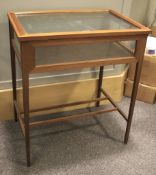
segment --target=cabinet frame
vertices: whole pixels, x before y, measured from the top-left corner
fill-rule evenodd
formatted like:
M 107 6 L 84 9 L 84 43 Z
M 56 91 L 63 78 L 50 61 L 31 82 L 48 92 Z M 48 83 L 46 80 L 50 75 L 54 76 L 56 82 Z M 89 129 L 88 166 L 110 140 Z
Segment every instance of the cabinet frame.
M 26 147 L 27 166 L 30 166 L 30 128 L 35 126 L 74 119 L 82 117 L 88 116 L 110 112 L 118 111 L 126 122 L 126 128 L 124 142 L 127 145 L 129 136 L 132 120 L 136 98 L 139 82 L 146 43 L 147 36 L 151 31 L 147 28 L 131 19 L 120 14 L 112 10 L 96 9 L 98 10 L 83 9 L 85 10 L 57 10 L 47 11 L 25 12 L 16 13 L 12 12 L 8 13 L 9 22 L 10 40 L 11 65 L 12 71 L 13 98 L 14 104 L 14 111 L 15 121 L 19 120 L 23 135 L 25 139 Z M 50 72 L 52 71 L 68 69 L 75 68 L 83 68 L 86 67 L 99 67 L 99 75 L 97 87 L 97 98 L 90 100 L 75 102 L 67 104 L 60 104 L 45 108 L 31 110 L 29 107 L 29 75 L 32 73 Z M 120 18 L 137 27 L 139 29 L 106 30 L 102 30 L 79 32 L 44 33 L 34 34 L 27 34 L 20 23 L 16 16 L 22 14 L 26 15 L 31 14 L 39 14 L 58 13 L 63 12 L 67 13 L 96 12 L 100 11 L 105 11 L 111 13 L 119 18 Z M 112 42 L 129 41 L 131 40 L 136 40 L 135 52 L 132 56 L 128 57 L 110 58 L 108 59 L 76 61 L 64 63 L 35 66 L 35 47 L 44 46 L 49 46 L 66 44 L 96 43 L 94 42 Z M 102 89 L 102 85 L 104 66 L 108 65 L 121 64 L 129 64 L 133 62 L 136 62 L 136 68 L 135 73 L 134 82 L 128 116 L 126 115 L 107 93 Z M 95 105 L 99 110 L 94 111 L 80 114 L 75 114 L 70 116 L 42 121 L 30 122 L 30 113 L 47 110 L 84 104 L 87 103 L 95 103 Z M 17 57 L 21 69 L 22 75 L 23 99 L 23 105 L 24 113 L 21 112 L 18 106 L 17 99 L 16 76 L 16 66 L 15 61 Z M 113 107 L 107 110 L 99 109 L 100 102 L 104 100 L 109 100 Z M 15 43 L 15 36 L 16 34 L 20 47 L 20 52 Z M 131 52 L 131 50 L 123 45 L 123 47 Z

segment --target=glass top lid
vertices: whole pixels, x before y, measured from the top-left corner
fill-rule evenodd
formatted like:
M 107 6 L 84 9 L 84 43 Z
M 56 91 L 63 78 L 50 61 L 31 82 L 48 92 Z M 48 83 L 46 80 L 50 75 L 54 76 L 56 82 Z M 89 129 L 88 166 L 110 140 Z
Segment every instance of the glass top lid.
M 77 32 L 101 30 L 109 30 L 130 29 L 138 29 L 137 27 L 133 25 L 109 12 L 103 11 L 99 11 L 101 12 L 78 12 L 70 13 L 64 12 L 43 14 L 16 14 L 17 17 L 19 21 L 23 27 L 26 33 L 30 34 L 41 33 L 62 32 Z

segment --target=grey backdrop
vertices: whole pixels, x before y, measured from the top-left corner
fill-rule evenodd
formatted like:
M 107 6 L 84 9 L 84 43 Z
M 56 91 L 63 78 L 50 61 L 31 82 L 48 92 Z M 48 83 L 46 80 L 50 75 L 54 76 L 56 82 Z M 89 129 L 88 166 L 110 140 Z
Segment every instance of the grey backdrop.
M 25 0 L 0 0 L 0 89 L 7 88 L 11 86 L 10 79 L 11 81 L 10 59 L 9 50 L 9 40 L 8 27 L 7 12 L 10 11 L 23 11 L 51 9 L 67 9 L 86 8 L 111 8 L 116 10 L 129 16 L 134 9 L 130 8 L 135 5 L 133 0 L 80 0 L 76 0 L 78 1 L 70 0 Z M 55 74 L 49 74 L 39 75 L 40 78 L 35 77 L 35 79 L 33 75 L 33 79 L 32 82 L 45 83 L 45 82 L 50 80 L 51 76 L 54 80 L 58 79 L 58 73 L 53 73 Z M 64 73 L 62 72 L 61 80 L 66 79 L 66 77 L 70 77 L 73 75 L 72 72 L 66 72 Z M 83 72 L 87 71 L 87 76 L 91 76 L 90 75 L 88 68 L 87 70 L 80 70 Z M 108 70 L 114 69 L 114 67 L 109 67 Z M 18 76 L 20 79 L 20 74 L 18 70 Z M 120 70 L 118 66 L 117 71 Z M 135 18 L 134 12 L 133 14 L 134 18 Z M 142 13 L 138 15 L 142 16 Z M 78 75 L 78 71 L 76 74 Z M 146 6 L 146 4 L 143 5 Z M 95 71 L 94 69 L 93 72 Z

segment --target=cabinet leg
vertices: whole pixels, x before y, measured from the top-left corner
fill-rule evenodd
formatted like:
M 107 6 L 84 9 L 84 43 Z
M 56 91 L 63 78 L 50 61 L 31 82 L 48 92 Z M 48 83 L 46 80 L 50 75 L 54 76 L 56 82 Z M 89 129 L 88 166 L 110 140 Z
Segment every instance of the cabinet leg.
M 142 39 L 137 41 L 136 50 L 136 54 L 135 52 L 136 57 L 139 61 L 137 62 L 135 71 L 134 80 L 133 88 L 132 92 L 130 105 L 129 110 L 127 125 L 125 134 L 124 143 L 127 144 L 128 142 L 130 131 L 134 110 L 136 99 L 138 89 L 140 78 L 142 67 L 143 60 L 145 47 L 146 43 L 146 38 L 144 38 Z
M 10 41 L 10 49 L 11 63 L 12 78 L 13 95 L 13 101 L 16 101 L 17 100 L 16 85 L 16 66 L 15 57 L 15 53 L 12 45 L 12 41 L 11 41 L 14 36 L 13 35 L 13 31 L 11 25 L 9 24 Z M 14 108 L 14 120 L 17 121 L 17 113 L 15 107 Z
M 26 150 L 27 166 L 30 166 L 30 137 L 29 128 L 30 130 L 29 125 L 29 76 L 27 75 L 23 75 L 23 103 L 24 115 L 25 131 L 25 138 Z
M 103 79 L 104 66 L 100 66 L 99 77 L 98 81 L 97 94 L 97 98 L 100 98 L 101 96 L 101 90 Z M 96 104 L 96 107 L 99 107 L 100 103 L 100 102 L 99 100 Z
M 136 80 L 137 75 L 138 77 L 140 66 L 139 68 L 139 63 L 137 63 L 135 73 L 135 77 L 133 87 L 131 99 L 129 111 L 127 124 L 125 136 L 124 141 L 125 144 L 129 143 L 128 142 L 129 135 L 131 126 L 132 120 L 134 109 L 136 99 L 139 82 L 139 79 Z

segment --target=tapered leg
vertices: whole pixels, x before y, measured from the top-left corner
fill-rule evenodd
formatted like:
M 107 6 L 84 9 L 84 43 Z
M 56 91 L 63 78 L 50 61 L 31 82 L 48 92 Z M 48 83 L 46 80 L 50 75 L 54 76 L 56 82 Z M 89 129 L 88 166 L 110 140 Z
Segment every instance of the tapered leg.
M 10 49 L 11 63 L 12 76 L 12 80 L 13 94 L 13 101 L 16 101 L 17 100 L 16 85 L 16 67 L 15 56 L 15 52 L 12 45 L 12 39 L 14 38 L 13 33 L 13 31 L 10 23 L 9 24 L 10 41 Z M 14 108 L 14 118 L 16 122 L 17 120 L 17 113 L 15 107 Z
M 25 74 L 24 73 L 22 77 L 23 79 L 23 101 L 24 115 L 25 131 L 25 136 L 26 152 L 27 162 L 27 166 L 30 166 L 30 137 L 29 128 L 30 130 L 29 125 L 29 75 Z
M 100 67 L 99 76 L 98 83 L 97 94 L 97 98 L 100 98 L 101 96 L 101 90 L 103 79 L 104 66 L 102 66 Z M 99 107 L 100 103 L 100 102 L 99 100 L 96 104 L 96 107 Z
M 132 120 L 133 114 L 134 112 L 134 108 L 137 94 L 139 82 L 140 81 L 140 77 L 141 73 L 143 60 L 145 47 L 146 43 L 146 38 L 144 38 L 137 41 L 136 50 L 136 54 L 135 52 L 136 57 L 138 60 L 137 65 L 136 63 L 136 68 L 134 77 L 134 81 L 133 88 L 132 92 L 130 105 L 127 124 L 125 135 L 124 142 L 126 145 L 128 142 L 130 131 Z

